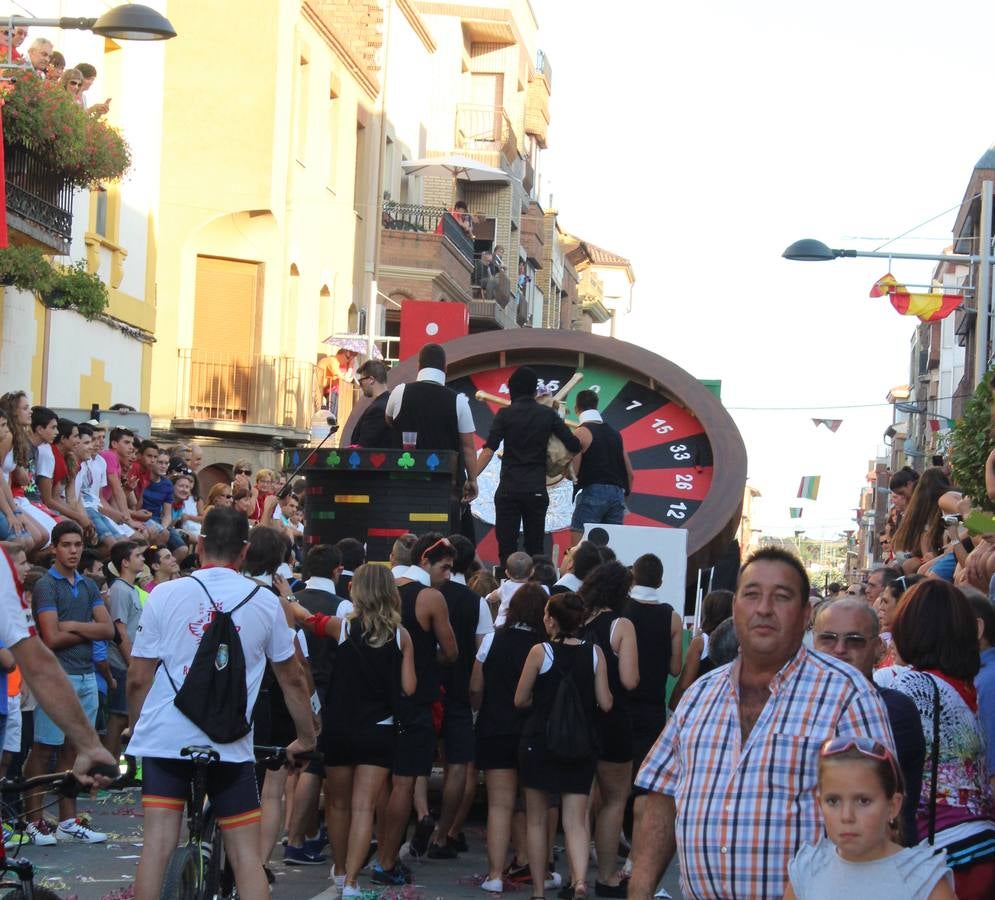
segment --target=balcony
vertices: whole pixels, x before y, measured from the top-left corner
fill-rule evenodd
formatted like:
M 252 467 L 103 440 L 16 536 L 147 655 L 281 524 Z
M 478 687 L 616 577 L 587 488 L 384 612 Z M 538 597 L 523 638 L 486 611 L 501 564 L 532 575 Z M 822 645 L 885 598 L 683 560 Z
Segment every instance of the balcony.
M 6 213 L 9 227 L 21 233 L 46 250 L 62 255 L 68 254 L 71 240 L 73 188 L 63 175 L 50 168 L 43 159 L 21 145 L 5 144 Z
M 550 120 L 551 68 L 548 58 L 540 51 L 537 56 L 536 70 L 530 77 L 527 91 L 525 113 L 525 131 L 534 138 L 541 148 L 546 149 L 548 131 Z
M 516 313 L 517 303 L 513 300 L 504 308 L 494 300 L 474 299 L 469 305 L 470 325 L 471 333 L 476 333 L 484 331 L 519 327 L 516 321 Z
M 378 280 L 381 291 L 396 298 L 469 301 L 471 297 L 471 278 L 474 268 L 474 243 L 446 208 L 387 202 L 383 205 L 380 262 Z
M 292 440 L 307 440 L 313 415 L 321 406 L 322 396 L 319 375 L 314 364 L 289 357 L 224 353 L 182 347 L 178 353 L 177 412 L 172 424 L 178 430 L 254 433 L 260 437 L 282 437 Z
M 509 164 L 518 158 L 518 139 L 504 107 L 467 104 L 458 104 L 456 113 L 455 146 L 470 156 L 488 164 L 495 165 L 499 162 L 493 158 L 495 154 L 500 154 Z

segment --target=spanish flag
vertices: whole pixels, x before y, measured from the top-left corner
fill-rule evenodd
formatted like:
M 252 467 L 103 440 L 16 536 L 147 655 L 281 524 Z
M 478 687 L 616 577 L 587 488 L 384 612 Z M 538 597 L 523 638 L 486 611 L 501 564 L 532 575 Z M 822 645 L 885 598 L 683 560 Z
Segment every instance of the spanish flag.
M 902 315 L 917 316 L 923 323 L 943 320 L 963 302 L 963 293 L 948 294 L 935 292 L 925 293 L 910 293 L 905 285 L 899 283 L 890 272 L 874 283 L 870 292 L 871 297 L 888 296 L 893 307 Z

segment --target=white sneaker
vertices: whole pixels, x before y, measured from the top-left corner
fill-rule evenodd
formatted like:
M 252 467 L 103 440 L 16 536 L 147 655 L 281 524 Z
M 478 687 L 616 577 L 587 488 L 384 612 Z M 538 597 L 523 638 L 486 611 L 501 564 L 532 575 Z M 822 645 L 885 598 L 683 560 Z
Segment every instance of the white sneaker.
M 357 886 L 344 885 L 341 896 L 344 898 L 361 898 L 363 894 L 362 890 Z
M 107 840 L 107 834 L 92 830 L 79 818 L 62 821 L 56 830 L 56 838 L 61 841 L 92 844 L 101 843 Z
M 654 895 L 655 898 L 662 898 L 662 900 L 672 900 L 672 896 L 666 889 L 661 887 Z
M 562 885 L 562 878 L 560 874 L 556 872 L 549 873 L 544 883 L 544 888 L 547 890 L 559 889 Z
M 330 870 L 329 879 L 332 880 L 335 891 L 341 896 L 345 886 L 345 874 L 336 874 L 334 863 Z
M 30 838 L 32 844 L 39 846 L 51 846 L 57 843 L 56 836 L 52 833 L 52 829 L 43 818 L 27 824 L 25 832 Z
M 496 893 L 503 893 L 503 879 L 499 877 L 494 879 L 489 879 L 482 882 L 480 886 L 485 892 Z

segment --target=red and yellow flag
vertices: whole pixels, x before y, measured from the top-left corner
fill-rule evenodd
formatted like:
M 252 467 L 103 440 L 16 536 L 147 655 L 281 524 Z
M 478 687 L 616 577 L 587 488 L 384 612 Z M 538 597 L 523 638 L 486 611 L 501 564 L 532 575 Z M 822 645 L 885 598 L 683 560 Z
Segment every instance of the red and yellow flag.
M 912 293 L 891 274 L 887 273 L 874 284 L 870 292 L 871 297 L 881 297 L 887 295 L 896 311 L 903 315 L 917 316 L 922 322 L 932 322 L 944 319 L 963 302 L 963 293 L 949 294 L 936 292 L 924 293 Z

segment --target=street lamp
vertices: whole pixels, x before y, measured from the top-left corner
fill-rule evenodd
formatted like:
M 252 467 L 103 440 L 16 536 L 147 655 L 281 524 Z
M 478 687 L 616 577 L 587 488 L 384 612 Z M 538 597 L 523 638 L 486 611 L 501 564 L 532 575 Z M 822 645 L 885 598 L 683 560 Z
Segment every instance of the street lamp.
M 975 329 L 975 381 L 980 382 L 988 370 L 988 347 L 990 320 L 992 309 L 992 234 L 993 181 L 986 181 L 982 183 L 981 202 L 981 229 L 979 254 L 942 254 L 936 255 L 853 250 L 831 248 L 819 240 L 807 238 L 796 241 L 783 250 L 782 257 L 788 260 L 814 262 L 830 261 L 839 258 L 874 258 L 945 262 L 968 265 L 978 263 L 979 267 Z
M 168 20 L 158 11 L 140 4 L 126 4 L 111 9 L 99 17 L 83 18 L 64 17 L 56 18 L 36 18 L 17 16 L 8 17 L 9 27 L 52 27 L 67 30 L 87 30 L 106 38 L 118 40 L 136 40 L 145 41 L 170 39 L 176 36 L 176 31 Z

